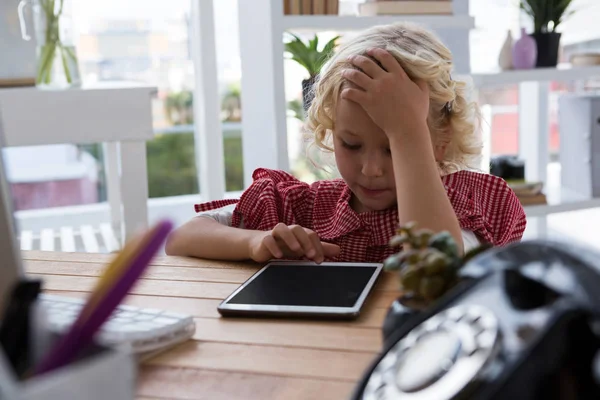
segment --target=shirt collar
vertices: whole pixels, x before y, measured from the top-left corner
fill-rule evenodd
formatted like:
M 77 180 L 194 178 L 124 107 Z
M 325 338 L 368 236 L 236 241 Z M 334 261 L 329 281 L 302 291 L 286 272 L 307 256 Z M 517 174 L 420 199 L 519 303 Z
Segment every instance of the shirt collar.
M 344 182 L 344 187 L 341 194 L 338 199 L 334 210 L 330 210 L 327 214 L 325 218 L 315 218 L 314 223 L 315 230 L 319 233 L 321 239 L 328 240 L 333 240 L 354 232 L 360 230 L 369 234 L 369 246 L 379 246 L 388 245 L 391 238 L 395 232 L 398 222 L 398 213 L 395 207 L 386 210 L 378 211 L 371 211 L 359 214 L 354 211 L 350 205 L 350 201 L 352 197 L 352 192 L 348 186 Z M 326 211 L 326 200 L 321 196 L 317 195 L 315 199 L 314 212 L 318 210 Z

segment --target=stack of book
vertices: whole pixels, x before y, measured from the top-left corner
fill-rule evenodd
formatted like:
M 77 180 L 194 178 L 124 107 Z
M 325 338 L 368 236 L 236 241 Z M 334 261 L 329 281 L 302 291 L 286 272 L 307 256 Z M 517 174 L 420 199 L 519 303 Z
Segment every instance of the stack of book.
M 362 16 L 391 15 L 453 15 L 452 0 L 366 0 L 365 3 L 360 4 L 359 13 Z
M 338 15 L 339 0 L 283 0 L 284 8 L 284 15 Z M 243 0 L 248 1 L 250 0 Z
M 543 182 L 534 182 L 516 181 L 512 181 L 508 180 L 507 182 L 517 196 L 519 200 L 523 206 L 530 205 L 534 205 L 547 204 L 546 195 L 542 192 L 543 186 Z

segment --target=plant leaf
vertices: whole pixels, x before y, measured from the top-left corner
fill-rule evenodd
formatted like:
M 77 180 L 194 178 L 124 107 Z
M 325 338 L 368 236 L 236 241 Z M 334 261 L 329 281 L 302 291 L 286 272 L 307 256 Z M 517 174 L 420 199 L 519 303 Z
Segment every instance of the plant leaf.
M 534 15 L 530 5 L 525 1 L 524 0 L 520 2 L 520 9 L 524 11 L 527 14 L 532 17 L 534 17 Z
M 552 32 L 556 31 L 557 26 L 567 18 L 572 15 L 572 12 L 567 12 L 571 5 L 574 3 L 573 0 L 520 0 L 520 8 L 533 19 L 534 25 L 534 32 Z
M 332 55 L 335 49 L 337 39 L 341 36 L 336 36 L 327 43 L 326 44 L 323 49 L 319 54 L 319 56 L 316 61 L 316 66 L 317 72 L 320 71 L 323 66 L 329 59 Z
M 294 57 L 291 59 L 295 61 L 305 68 L 310 71 L 310 63 L 305 61 L 305 60 L 297 58 L 298 57 Z
M 292 36 L 295 40 L 297 42 L 303 43 L 302 39 L 296 35 L 290 32 L 287 33 Z
M 315 35 L 313 39 L 309 41 L 309 49 L 313 51 L 317 51 L 318 47 L 318 37 L 315 33 Z
M 326 43 L 326 44 L 322 50 L 318 50 L 319 40 L 318 35 L 316 35 L 306 43 L 300 39 L 297 35 L 288 32 L 292 39 L 286 42 L 284 48 L 286 53 L 288 53 L 288 57 L 297 62 L 305 68 L 309 74 L 311 78 L 317 75 L 324 64 L 329 58 L 333 52 L 336 45 L 336 40 L 340 37 L 337 36 Z
M 49 84 L 51 76 L 53 64 L 53 60 L 55 55 L 56 49 L 56 44 L 52 45 L 51 45 L 49 49 L 49 53 L 48 57 L 49 63 L 43 72 L 43 81 L 45 84 Z
M 572 0 L 560 0 L 555 10 L 555 15 L 554 26 L 553 31 L 555 31 L 557 26 L 565 20 L 575 13 L 575 10 L 570 10 L 567 14 L 567 11 L 572 3 Z
M 306 68 L 310 75 L 312 70 L 311 51 L 301 39 L 297 36 L 291 33 L 290 34 L 294 39 L 286 43 L 285 44 L 285 50 L 290 54 L 292 59 L 297 62 L 305 68 Z
M 309 56 L 310 52 L 305 46 L 303 42 L 294 42 L 290 42 L 286 44 L 286 50 L 292 56 L 291 58 L 299 62 L 304 66 L 308 68 L 310 64 Z
M 324 47 L 322 52 L 324 53 L 329 57 L 335 48 L 336 44 L 336 42 L 340 37 L 341 36 L 336 36 L 327 43 L 326 44 Z
M 61 45 L 60 49 L 64 72 L 68 83 L 70 84 L 72 83 L 72 79 L 71 74 L 69 70 L 68 62 L 65 55 L 66 53 L 63 47 Z

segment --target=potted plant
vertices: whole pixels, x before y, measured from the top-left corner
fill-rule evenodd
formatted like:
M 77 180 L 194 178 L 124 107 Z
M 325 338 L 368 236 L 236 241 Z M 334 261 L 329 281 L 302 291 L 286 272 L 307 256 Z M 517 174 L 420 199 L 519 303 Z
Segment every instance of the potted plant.
M 535 39 L 537 46 L 537 54 L 536 67 L 553 67 L 557 66 L 559 48 L 561 33 L 556 31 L 557 27 L 574 12 L 567 12 L 573 0 L 520 0 L 520 8 L 533 19 L 534 26 L 534 30 L 531 36 Z
M 384 270 L 397 272 L 402 294 L 392 305 L 388 312 L 383 327 L 384 337 L 388 336 L 396 327 L 407 319 L 432 305 L 436 301 L 460 282 L 459 272 L 468 260 L 490 248 L 490 244 L 482 244 L 460 257 L 457 244 L 449 232 L 445 231 L 434 234 L 429 230 L 424 229 L 415 231 L 415 223 L 412 222 L 398 228 L 396 235 L 391 239 L 390 246 L 395 247 L 402 246 L 401 251 L 387 258 L 384 262 Z
M 317 34 L 306 43 L 296 35 L 289 33 L 292 39 L 285 43 L 285 50 L 289 58 L 297 62 L 307 70 L 309 77 L 302 81 L 303 106 L 305 111 L 309 108 L 311 101 L 314 96 L 312 88 L 317 79 L 319 73 L 322 67 L 332 54 L 336 46 L 336 42 L 339 36 L 334 37 L 329 41 L 319 50 L 319 42 Z
M 18 8 L 18 13 L 23 39 L 28 41 L 32 39 L 27 26 L 25 15 L 25 10 L 29 5 L 32 9 L 33 31 L 37 47 L 37 70 L 36 83 L 37 87 L 53 89 L 76 87 L 81 85 L 80 73 L 72 26 L 73 23 L 71 13 L 72 4 L 71 0 L 20 0 Z

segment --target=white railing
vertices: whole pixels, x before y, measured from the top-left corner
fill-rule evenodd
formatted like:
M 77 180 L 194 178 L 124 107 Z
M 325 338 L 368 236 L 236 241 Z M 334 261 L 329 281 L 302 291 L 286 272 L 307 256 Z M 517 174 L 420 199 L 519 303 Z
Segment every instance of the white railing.
M 177 134 L 194 132 L 194 125 L 189 124 L 187 125 L 176 125 L 167 127 L 157 128 L 153 129 L 155 134 Z M 222 122 L 221 125 L 223 136 L 223 138 L 236 137 L 241 137 L 242 126 L 241 122 Z
M 78 226 L 87 224 L 96 226 L 110 220 L 110 212 L 108 203 L 104 202 L 94 204 L 31 210 L 16 211 L 15 216 L 20 230 L 27 230 L 38 232 L 44 229 L 59 229 L 64 226 Z M 149 222 L 151 223 L 162 218 L 170 218 L 176 226 L 184 223 L 195 215 L 193 205 L 202 201 L 202 196 L 198 194 L 148 199 L 148 206 Z M 227 192 L 225 198 L 238 198 L 242 192 Z
M 22 250 L 34 249 L 58 251 L 111 252 L 118 250 L 120 246 L 110 227 L 110 207 L 107 202 L 94 204 L 33 210 L 19 211 L 15 213 L 18 228 L 20 232 L 19 239 Z M 195 216 L 194 204 L 202 201 L 202 196 L 195 194 L 151 199 L 147 200 L 148 219 L 150 224 L 164 218 L 171 220 L 177 227 Z M 239 198 L 242 192 L 227 192 L 225 198 Z

